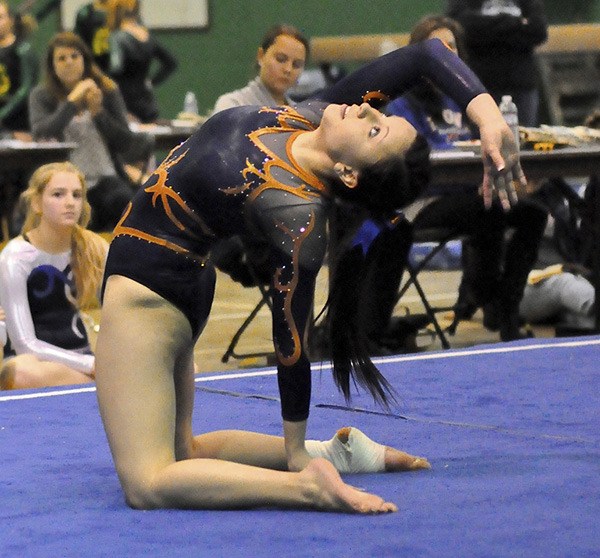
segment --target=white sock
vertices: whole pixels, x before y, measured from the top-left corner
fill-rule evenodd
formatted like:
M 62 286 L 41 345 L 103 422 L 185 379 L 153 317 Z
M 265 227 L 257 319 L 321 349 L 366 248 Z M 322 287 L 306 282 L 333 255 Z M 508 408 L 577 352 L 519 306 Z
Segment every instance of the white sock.
M 375 442 L 355 427 L 351 427 L 347 443 L 342 442 L 337 434 L 329 441 L 306 440 L 306 448 L 311 458 L 321 457 L 330 461 L 340 473 L 369 473 L 385 471 L 385 446 Z

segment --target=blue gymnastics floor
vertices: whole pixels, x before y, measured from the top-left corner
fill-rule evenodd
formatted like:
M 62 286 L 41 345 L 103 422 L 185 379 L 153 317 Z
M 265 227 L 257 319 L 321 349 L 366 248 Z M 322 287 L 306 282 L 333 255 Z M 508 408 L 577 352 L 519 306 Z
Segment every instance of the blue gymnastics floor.
M 375 406 L 366 395 L 357 394 L 348 406 L 336 391 L 326 365 L 314 367 L 313 405 L 309 425 L 309 437 L 328 439 L 339 426 L 355 425 L 377 440 L 429 458 L 433 470 L 410 473 L 347 476 L 348 481 L 397 503 L 400 512 L 380 517 L 266 509 L 246 511 L 134 511 L 125 506 L 100 422 L 93 388 L 1 393 L 0 398 L 0 557 L 92 556 L 331 557 L 411 556 L 437 557 L 585 557 L 600 556 L 600 338 L 527 341 L 479 347 L 475 349 L 393 357 L 378 360 L 381 369 L 398 391 L 400 404 L 389 413 Z M 230 428 L 246 428 L 274 434 L 282 432 L 274 369 L 197 376 L 194 424 L 197 431 Z

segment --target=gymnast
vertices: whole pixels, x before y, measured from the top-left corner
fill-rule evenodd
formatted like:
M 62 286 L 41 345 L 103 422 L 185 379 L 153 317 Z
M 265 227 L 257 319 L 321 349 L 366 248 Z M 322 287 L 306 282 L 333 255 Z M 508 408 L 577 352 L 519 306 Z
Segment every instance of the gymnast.
M 428 163 L 426 144 L 405 119 L 385 116 L 361 101 L 369 90 L 394 98 L 422 79 L 428 79 L 454 98 L 480 130 L 484 168 L 483 195 L 487 205 L 497 194 L 508 207 L 514 198 L 512 179 L 524 180 L 513 139 L 497 107 L 473 73 L 438 39 L 394 51 L 372 62 L 295 107 L 234 107 L 212 116 L 196 133 L 169 154 L 128 206 L 114 232 L 106 267 L 102 319 L 96 347 L 96 378 L 99 406 L 115 465 L 128 505 L 136 509 L 169 508 L 218 509 L 272 507 L 362 513 L 396 512 L 396 504 L 346 484 L 339 475 L 352 453 L 364 454 L 352 471 L 407 470 L 429 467 L 428 461 L 374 443 L 354 428 L 341 429 L 329 442 L 305 442 L 311 387 L 311 372 L 303 341 L 318 272 L 326 249 L 326 220 L 333 198 L 347 198 L 386 219 L 419 193 L 419 167 Z M 214 292 L 215 272 L 208 255 L 213 242 L 232 235 L 241 235 L 250 249 L 268 249 L 272 272 L 273 332 L 283 424 L 283 438 L 244 431 L 215 431 L 193 437 L 192 430 L 194 345 L 208 318 Z M 334 380 L 348 399 L 353 380 L 385 405 L 394 392 L 359 345 L 352 346 L 353 326 L 345 340 L 332 331 Z

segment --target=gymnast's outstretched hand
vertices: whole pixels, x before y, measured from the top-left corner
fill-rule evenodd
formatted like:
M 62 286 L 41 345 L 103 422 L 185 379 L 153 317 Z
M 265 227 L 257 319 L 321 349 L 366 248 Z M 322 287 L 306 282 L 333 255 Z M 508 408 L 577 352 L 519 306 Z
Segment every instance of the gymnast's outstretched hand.
M 467 108 L 467 113 L 469 117 L 479 128 L 481 143 L 481 153 L 484 169 L 482 192 L 485 207 L 490 207 L 494 197 L 498 197 L 504 209 L 507 210 L 519 200 L 513 182 L 518 181 L 525 190 L 527 182 L 519 160 L 519 152 L 511 131 L 492 97 L 488 94 L 482 94 L 472 99 Z
M 527 186 L 527 182 L 519 160 L 519 154 L 510 128 L 503 121 L 498 124 L 492 123 L 488 126 L 483 126 L 480 130 L 482 158 L 484 169 L 484 174 L 482 186 L 482 193 L 485 207 L 490 208 L 494 196 L 498 197 L 504 209 L 508 211 L 518 200 L 514 182 L 519 182 L 524 190 Z

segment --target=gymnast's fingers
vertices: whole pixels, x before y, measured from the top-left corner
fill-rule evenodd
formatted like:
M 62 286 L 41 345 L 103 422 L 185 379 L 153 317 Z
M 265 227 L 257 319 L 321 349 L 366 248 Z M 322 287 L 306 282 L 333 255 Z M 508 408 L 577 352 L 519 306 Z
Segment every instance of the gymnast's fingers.
M 483 180 L 481 188 L 481 193 L 483 198 L 484 206 L 487 210 L 491 207 L 493 199 L 493 182 L 491 179 L 489 174 L 486 168 L 486 172 L 484 174 Z

